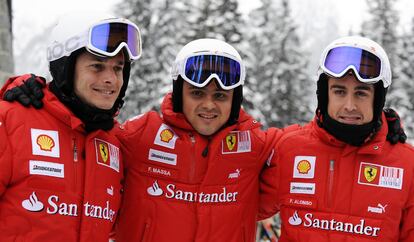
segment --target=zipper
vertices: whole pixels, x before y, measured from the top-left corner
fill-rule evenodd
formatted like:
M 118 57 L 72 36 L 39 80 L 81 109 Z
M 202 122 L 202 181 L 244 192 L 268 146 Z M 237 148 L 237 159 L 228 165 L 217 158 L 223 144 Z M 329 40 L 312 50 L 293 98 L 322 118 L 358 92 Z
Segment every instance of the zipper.
M 74 171 L 74 189 L 76 192 L 77 186 L 77 171 L 78 167 L 77 166 L 79 156 L 78 158 L 78 156 L 79 154 L 76 139 L 76 137 L 73 137 L 72 140 L 73 157 Z
M 330 160 L 329 166 L 328 181 L 328 190 L 327 194 L 328 198 L 327 200 L 327 204 L 329 208 L 332 206 L 333 189 L 334 177 L 334 168 L 335 162 L 334 160 Z
M 203 151 L 202 152 L 202 157 L 206 158 L 208 154 L 209 150 L 210 140 L 211 142 L 211 137 L 210 135 L 207 139 L 207 144 Z
M 189 135 L 191 143 L 191 164 L 190 168 L 189 173 L 190 182 L 194 180 L 195 174 L 196 161 L 195 152 L 195 135 L 194 137 L 193 133 L 189 133 Z
M 72 139 L 72 144 L 73 162 L 73 175 L 74 173 L 73 182 L 73 190 L 76 194 L 77 192 L 77 173 L 78 165 L 79 156 L 78 158 L 79 153 L 78 150 L 78 146 L 76 136 L 73 136 Z M 77 211 L 81 212 L 80 213 L 79 215 L 80 217 L 80 221 L 82 220 L 83 210 L 83 199 L 82 199 L 79 205 L 81 206 L 81 209 Z M 81 223 L 79 223 L 77 231 L 79 232 L 81 228 Z M 80 233 L 78 233 L 78 240 L 80 240 Z
M 76 142 L 76 138 L 72 138 L 73 155 L 73 160 L 74 162 L 78 162 L 78 150 Z

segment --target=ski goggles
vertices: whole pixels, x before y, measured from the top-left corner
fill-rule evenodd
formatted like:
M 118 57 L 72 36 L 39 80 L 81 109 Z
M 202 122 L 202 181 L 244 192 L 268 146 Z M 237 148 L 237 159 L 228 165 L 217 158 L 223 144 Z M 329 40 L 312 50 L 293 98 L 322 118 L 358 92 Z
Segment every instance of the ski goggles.
M 358 80 L 364 83 L 371 84 L 375 83 L 383 79 L 385 75 L 382 61 L 378 56 L 374 54 L 369 51 L 356 47 L 344 46 L 340 46 L 331 49 L 325 54 L 321 60 L 320 66 L 321 70 L 331 76 L 338 78 L 344 76 L 349 70 L 353 70 Z
M 183 60 L 175 63 L 172 70 L 173 79 L 176 80 L 179 75 L 190 84 L 197 87 L 204 87 L 214 78 L 217 80 L 222 89 L 226 90 L 230 90 L 236 87 L 244 84 L 245 74 L 245 67 L 241 61 L 229 55 L 221 54 L 206 53 L 204 54 L 197 54 L 189 56 Z
M 125 47 L 129 55 L 129 60 L 135 60 L 139 58 L 141 54 L 142 50 L 141 43 L 141 37 L 139 29 L 135 24 L 125 19 L 113 19 L 105 22 L 100 23 L 91 27 L 89 33 L 88 42 L 86 46 L 88 50 L 103 56 L 111 57 L 116 55 L 121 49 Z

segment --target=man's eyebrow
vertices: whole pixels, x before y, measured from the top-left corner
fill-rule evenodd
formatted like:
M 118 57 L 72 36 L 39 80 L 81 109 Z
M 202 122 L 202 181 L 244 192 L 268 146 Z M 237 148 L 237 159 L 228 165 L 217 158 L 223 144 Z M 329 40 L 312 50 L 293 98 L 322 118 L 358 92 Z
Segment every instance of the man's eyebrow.
M 362 84 L 357 86 L 353 89 L 356 90 L 366 90 L 368 91 L 373 90 L 373 87 L 369 85 L 367 85 Z M 333 89 L 332 88 L 342 89 L 346 89 L 345 86 L 338 84 L 334 84 L 329 88 Z
M 330 89 L 335 88 L 342 89 L 346 89 L 345 86 L 337 84 L 333 84 L 330 88 Z
M 357 85 L 359 86 L 355 87 L 355 90 L 365 90 L 369 91 L 373 90 L 373 87 L 369 85 Z
M 102 62 L 106 62 L 110 59 L 107 57 L 93 56 L 93 58 L 95 61 Z M 121 60 L 116 63 L 119 65 L 124 65 L 125 63 L 125 61 L 123 60 Z
M 191 89 L 204 89 L 201 87 L 197 87 L 192 85 L 188 88 Z

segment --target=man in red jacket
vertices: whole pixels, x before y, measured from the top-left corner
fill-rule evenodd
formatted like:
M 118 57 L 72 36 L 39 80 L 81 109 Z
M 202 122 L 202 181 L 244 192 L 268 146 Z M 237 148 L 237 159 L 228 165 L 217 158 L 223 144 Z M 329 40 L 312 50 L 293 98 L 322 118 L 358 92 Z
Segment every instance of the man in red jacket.
M 282 221 L 281 241 L 310 242 L 333 241 L 337 242 L 356 241 L 408 242 L 414 240 L 414 150 L 410 145 L 399 143 L 392 145 L 386 140 L 388 128 L 382 111 L 387 90 L 391 83 L 391 72 L 389 60 L 383 48 L 373 41 L 362 37 L 353 36 L 338 39 L 329 45 L 322 54 L 319 70 L 319 79 L 317 84 L 318 106 L 315 119 L 303 129 L 284 134 L 275 148 L 277 150 L 269 168 L 264 171 L 263 178 L 266 185 L 262 186 L 263 196 L 261 202 L 261 216 L 266 216 L 279 210 Z
M 136 25 L 126 19 L 103 16 L 89 12 L 82 15 L 63 16 L 51 34 L 52 41 L 48 48 L 48 61 L 53 79 L 44 91 L 44 109 L 26 108 L 19 104 L 0 101 L 0 241 L 86 241 L 96 241 L 107 242 L 117 217 L 120 204 L 123 174 L 123 166 L 119 140 L 115 136 L 113 127 L 116 123 L 113 117 L 122 105 L 129 78 L 130 62 L 140 57 L 140 34 Z M 23 79 L 35 78 L 28 75 L 18 78 Z
M 186 44 L 178 53 L 172 69 L 173 93 L 165 96 L 161 109 L 162 114 L 151 112 L 127 122 L 124 126 L 125 131 L 120 136 L 123 146 L 123 153 L 127 162 L 124 198 L 116 230 L 116 241 L 178 241 L 183 242 L 224 241 L 229 242 L 254 241 L 258 206 L 259 184 L 259 174 L 274 145 L 278 131 L 272 129 L 266 133 L 260 130 L 260 124 L 241 109 L 242 91 L 245 75 L 245 68 L 239 53 L 230 45 L 222 41 L 214 39 L 199 39 Z

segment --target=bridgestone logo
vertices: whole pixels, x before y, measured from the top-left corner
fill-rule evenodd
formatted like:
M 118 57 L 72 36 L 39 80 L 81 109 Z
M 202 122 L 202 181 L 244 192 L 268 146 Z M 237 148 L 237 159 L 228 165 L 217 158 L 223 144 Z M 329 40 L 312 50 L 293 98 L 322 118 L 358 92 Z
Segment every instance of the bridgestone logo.
M 177 161 L 177 155 L 172 153 L 165 152 L 153 149 L 150 149 L 149 152 L 148 159 L 154 161 L 166 164 L 172 165 L 176 165 Z
M 155 154 L 151 154 L 151 157 L 156 158 L 157 158 L 170 161 L 174 161 L 174 159 L 169 157 L 159 155 Z
M 57 163 L 53 162 L 42 161 L 30 160 L 29 163 L 29 174 L 34 175 L 49 176 L 53 177 L 64 178 L 64 164 Z
M 314 190 L 312 188 L 308 187 L 301 187 L 293 186 L 293 190 L 300 190 L 309 191 Z
M 54 168 L 50 167 L 46 167 L 40 166 L 35 165 L 34 167 L 33 165 L 33 170 L 40 170 L 45 171 L 58 172 L 62 172 L 62 169 Z
M 314 194 L 315 192 L 315 183 L 307 183 L 291 182 L 290 187 L 290 191 L 291 193 L 304 194 Z

